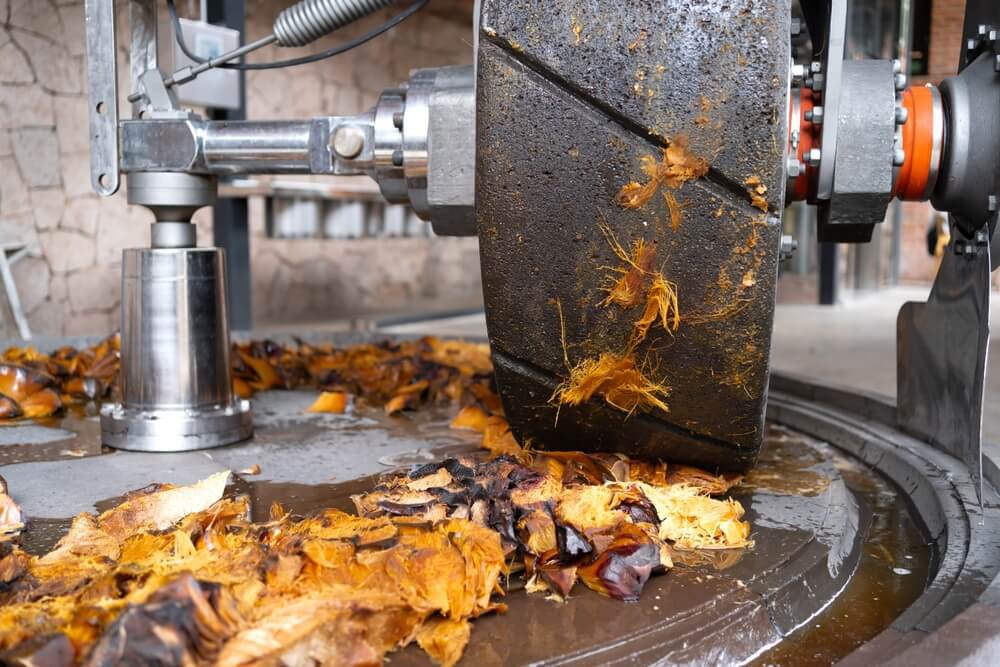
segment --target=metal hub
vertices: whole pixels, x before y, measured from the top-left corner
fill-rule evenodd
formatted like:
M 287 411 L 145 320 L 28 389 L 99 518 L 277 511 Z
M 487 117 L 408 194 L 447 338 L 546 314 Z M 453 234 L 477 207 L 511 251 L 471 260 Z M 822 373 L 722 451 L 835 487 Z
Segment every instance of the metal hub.
M 153 247 L 123 250 L 122 287 L 121 402 L 101 410 L 102 443 L 121 449 L 148 451 L 185 451 L 229 444 L 249 438 L 254 430 L 250 403 L 236 398 L 232 389 L 224 252 L 217 248 L 195 248 L 195 227 L 189 220 L 197 209 L 215 201 L 215 177 L 166 172 L 129 174 L 129 202 L 149 207 L 157 218 L 150 232 Z
M 104 444 L 119 449 L 154 452 L 175 452 L 209 448 L 230 444 L 250 438 L 253 433 L 253 417 L 249 400 L 236 400 L 229 406 L 213 409 L 170 409 L 148 410 L 129 409 L 120 404 L 108 405 L 101 412 L 102 440 Z

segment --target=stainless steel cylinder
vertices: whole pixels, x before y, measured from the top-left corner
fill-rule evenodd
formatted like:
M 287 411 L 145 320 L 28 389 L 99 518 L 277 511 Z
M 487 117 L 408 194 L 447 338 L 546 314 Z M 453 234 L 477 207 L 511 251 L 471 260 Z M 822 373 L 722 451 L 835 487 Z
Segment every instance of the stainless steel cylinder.
M 206 166 L 214 172 L 241 173 L 312 173 L 311 155 L 312 122 L 308 121 L 295 122 L 283 121 L 269 121 L 251 122 L 241 121 L 237 122 L 218 122 L 208 125 L 204 133 L 203 153 Z
M 122 320 L 120 404 L 106 406 L 101 415 L 103 443 L 117 448 L 146 451 L 181 451 L 218 446 L 244 440 L 252 435 L 252 416 L 249 403 L 233 396 L 223 250 L 215 248 L 144 248 L 124 250 L 122 272 Z

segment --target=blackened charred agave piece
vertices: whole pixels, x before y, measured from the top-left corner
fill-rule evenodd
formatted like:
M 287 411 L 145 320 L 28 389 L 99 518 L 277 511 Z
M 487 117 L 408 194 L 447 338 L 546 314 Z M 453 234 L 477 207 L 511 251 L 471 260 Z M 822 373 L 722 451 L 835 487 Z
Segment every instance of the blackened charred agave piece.
M 487 460 L 469 458 L 455 459 L 414 467 L 408 475 L 385 479 L 373 493 L 353 497 L 360 514 L 367 516 L 398 515 L 436 521 L 446 518 L 468 518 L 500 534 L 505 554 L 520 558 L 530 592 L 547 590 L 564 600 L 578 579 L 598 593 L 626 601 L 637 600 L 650 576 L 667 570 L 672 564 L 668 532 L 691 521 L 700 526 L 698 518 L 689 516 L 693 498 L 704 511 L 719 511 L 731 529 L 736 521 L 742 541 L 733 546 L 746 546 L 746 524 L 738 523 L 742 508 L 727 501 L 709 499 L 708 494 L 726 492 L 738 479 L 712 475 L 693 468 L 680 467 L 669 475 L 666 464 L 635 462 L 621 457 L 570 452 L 547 452 L 525 455 L 523 451 L 518 456 L 503 454 Z M 713 536 L 707 546 L 728 546 Z M 663 512 L 674 513 L 665 524 Z M 683 534 L 684 542 L 690 546 L 690 534 Z

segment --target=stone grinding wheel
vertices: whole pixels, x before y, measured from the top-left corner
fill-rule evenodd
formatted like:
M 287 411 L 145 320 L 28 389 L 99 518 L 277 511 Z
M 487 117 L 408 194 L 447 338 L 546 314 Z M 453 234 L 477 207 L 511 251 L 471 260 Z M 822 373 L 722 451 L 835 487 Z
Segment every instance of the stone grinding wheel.
M 514 434 L 540 447 L 622 452 L 729 470 L 743 470 L 753 465 L 762 442 L 784 190 L 787 123 L 790 10 L 788 0 L 637 0 L 626 2 L 587 0 L 483 0 L 478 56 L 476 196 L 487 322 L 500 394 Z M 608 295 L 609 267 L 621 266 L 600 226 L 603 220 L 626 250 L 640 238 L 655 251 L 652 266 L 676 286 L 681 324 L 673 333 L 656 324 L 632 355 L 649 379 L 670 387 L 666 411 L 656 408 L 623 412 L 597 395 L 578 407 L 560 406 L 550 399 L 571 366 L 604 353 L 623 354 L 642 309 L 600 305 Z M 683 136 L 690 152 L 711 164 L 707 174 L 674 188 L 663 187 L 640 209 L 625 209 L 616 202 L 623 184 L 648 181 L 640 166 L 644 156 L 662 159 L 662 149 Z M 665 192 L 684 209 L 672 220 Z M 566 320 L 564 345 L 559 310 Z

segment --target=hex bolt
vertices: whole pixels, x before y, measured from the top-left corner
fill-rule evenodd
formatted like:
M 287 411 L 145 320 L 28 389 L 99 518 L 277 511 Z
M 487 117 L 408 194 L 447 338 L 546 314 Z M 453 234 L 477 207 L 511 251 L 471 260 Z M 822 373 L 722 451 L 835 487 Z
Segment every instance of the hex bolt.
M 391 156 L 393 166 L 398 167 L 402 167 L 404 163 L 404 155 L 402 150 L 394 150 Z
M 892 70 L 894 74 L 898 74 L 898 73 L 902 72 L 902 65 L 901 61 L 897 59 L 893 59 L 891 62 L 892 66 Z
M 815 106 L 804 114 L 806 120 L 811 122 L 814 124 L 819 125 L 823 123 L 824 115 L 824 108 L 821 106 Z
M 358 156 L 362 152 L 365 142 L 365 136 L 363 131 L 356 126 L 342 125 L 335 130 L 332 142 L 332 147 L 337 155 L 345 159 L 352 159 Z
M 818 148 L 813 148 L 809 151 L 806 162 L 809 167 L 818 167 L 822 158 L 822 151 Z
M 786 167 L 787 174 L 789 178 L 794 179 L 798 178 L 802 172 L 802 164 L 795 156 L 789 156 L 787 160 Z
M 989 27 L 985 24 L 979 24 L 977 27 L 977 35 L 981 37 L 986 35 L 989 31 Z
M 895 90 L 900 91 L 904 90 L 907 85 L 907 78 L 905 74 L 899 73 L 894 75 L 894 82 Z
M 893 151 L 893 166 L 902 166 L 905 162 L 905 151 L 900 147 L 896 147 Z
M 810 64 L 810 71 L 813 73 L 818 73 L 822 71 L 822 63 L 819 61 L 812 61 Z
M 398 111 L 393 113 L 392 118 L 393 124 L 397 129 L 402 130 L 404 121 L 404 115 L 402 111 Z
M 779 253 L 782 259 L 787 259 L 791 257 L 798 245 L 796 240 L 790 235 L 783 234 L 781 237 Z
M 790 71 L 791 78 L 794 83 L 800 83 L 805 76 L 805 67 L 801 64 L 793 64 Z
M 824 75 L 821 73 L 815 73 L 812 78 L 810 88 L 816 91 L 820 91 L 823 90 L 824 84 Z
M 801 34 L 802 28 L 802 23 L 800 18 L 792 17 L 790 25 L 790 33 L 792 37 L 797 36 Z
M 904 106 L 895 106 L 895 123 L 898 125 L 903 125 L 907 122 L 908 118 L 908 109 Z

